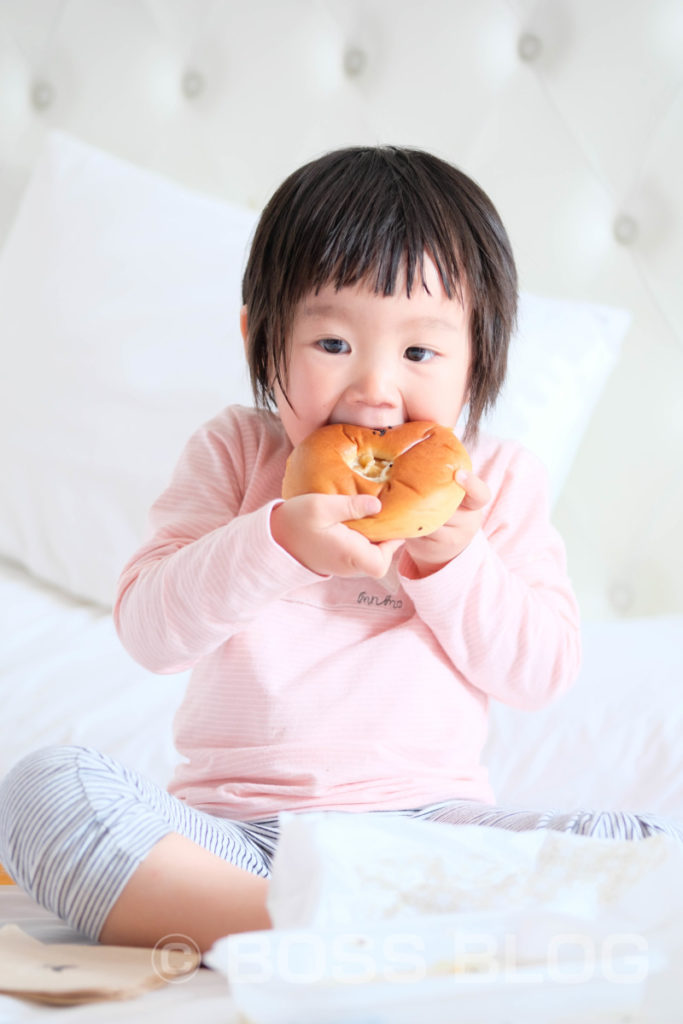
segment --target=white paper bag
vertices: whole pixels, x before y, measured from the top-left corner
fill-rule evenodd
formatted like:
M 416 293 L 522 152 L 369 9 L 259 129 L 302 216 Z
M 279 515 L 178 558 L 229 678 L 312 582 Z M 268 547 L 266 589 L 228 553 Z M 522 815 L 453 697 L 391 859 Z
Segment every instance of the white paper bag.
M 652 979 L 666 967 L 666 946 L 681 936 L 683 850 L 665 836 L 635 842 L 609 841 L 547 831 L 514 833 L 499 829 L 426 822 L 391 814 L 341 814 L 332 812 L 281 816 L 281 837 L 274 861 L 268 907 L 275 927 L 272 931 L 233 936 L 216 944 L 206 961 L 227 975 L 236 1005 L 256 1024 L 409 1024 L 423 1019 L 435 1024 L 501 1024 L 510 1020 L 510 1006 L 523 1006 L 525 1024 L 568 1024 L 651 1019 L 633 1016 L 650 1000 Z M 683 992 L 675 974 L 667 974 L 674 984 L 660 1001 L 656 1024 L 663 1024 L 662 1006 L 681 1006 Z

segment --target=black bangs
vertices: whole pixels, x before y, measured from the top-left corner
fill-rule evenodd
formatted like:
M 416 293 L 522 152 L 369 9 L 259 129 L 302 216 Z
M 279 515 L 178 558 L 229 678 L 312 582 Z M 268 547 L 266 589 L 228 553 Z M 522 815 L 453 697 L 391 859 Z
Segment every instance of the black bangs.
M 326 174 L 316 175 L 315 182 L 300 182 L 300 195 L 305 197 L 305 204 L 293 206 L 290 238 L 297 250 L 290 281 L 295 301 L 309 291 L 331 284 L 338 289 L 364 281 L 378 294 L 393 295 L 400 285 L 409 296 L 417 281 L 425 288 L 424 259 L 426 254 L 434 262 L 448 297 L 460 294 L 460 271 L 455 256 L 458 246 L 439 207 L 441 200 L 434 183 L 425 178 L 416 190 L 413 165 L 408 176 L 402 164 L 402 152 L 388 148 L 354 150 L 350 160 L 348 152 L 339 154 L 339 164 L 330 159 Z

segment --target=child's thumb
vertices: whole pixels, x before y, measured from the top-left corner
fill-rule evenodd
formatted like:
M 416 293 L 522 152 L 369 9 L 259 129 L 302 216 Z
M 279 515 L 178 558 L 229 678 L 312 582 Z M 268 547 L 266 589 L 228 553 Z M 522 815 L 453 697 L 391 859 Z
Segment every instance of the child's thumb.
M 364 518 L 378 513 L 382 507 L 380 499 L 376 496 L 364 494 L 357 494 L 347 498 L 347 511 L 344 516 L 344 519 L 352 520 Z

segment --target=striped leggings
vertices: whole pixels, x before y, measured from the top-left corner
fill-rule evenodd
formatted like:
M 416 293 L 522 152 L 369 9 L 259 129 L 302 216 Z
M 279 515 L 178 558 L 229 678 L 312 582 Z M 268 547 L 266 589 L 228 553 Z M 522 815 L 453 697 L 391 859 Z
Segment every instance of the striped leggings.
M 15 880 L 31 897 L 89 938 L 96 940 L 108 915 L 131 875 L 156 843 L 168 833 L 180 833 L 216 855 L 255 874 L 267 878 L 278 835 L 277 818 L 245 823 L 213 816 L 190 807 L 133 770 L 92 749 L 73 746 L 41 748 L 18 762 L 0 784 L 0 861 Z M 648 814 L 579 811 L 575 812 L 507 810 L 469 800 L 455 800 L 401 812 L 413 818 L 451 823 L 502 827 L 515 831 L 550 829 L 603 838 L 639 839 L 664 832 L 683 843 L 683 824 Z

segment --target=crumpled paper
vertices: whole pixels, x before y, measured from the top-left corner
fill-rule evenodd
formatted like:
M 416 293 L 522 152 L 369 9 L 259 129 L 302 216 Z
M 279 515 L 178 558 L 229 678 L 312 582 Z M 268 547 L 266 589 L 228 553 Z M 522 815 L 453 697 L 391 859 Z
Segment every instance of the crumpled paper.
M 494 828 L 427 822 L 392 814 L 281 814 L 281 836 L 273 864 L 268 906 L 274 930 L 233 936 L 216 944 L 204 961 L 227 976 L 236 1006 L 256 1024 L 349 1024 L 414 1024 L 415 1019 L 428 1019 L 431 1024 L 450 1024 L 455 1017 L 470 1024 L 497 1024 L 507 1019 L 511 1000 L 522 1003 L 526 1024 L 566 1024 L 582 1019 L 630 1019 L 644 1004 L 651 1005 L 651 979 L 665 971 L 668 945 L 681 945 L 683 848 L 665 835 L 641 841 L 600 840 L 545 830 L 516 833 Z M 672 971 L 666 974 L 676 989 L 663 990 L 654 1017 L 637 1017 L 658 1024 L 670 1021 L 663 1009 L 680 1005 L 683 993 Z
M 200 962 L 200 953 L 192 950 L 156 949 L 70 943 L 43 943 L 28 934 L 14 923 L 0 927 L 0 994 L 9 995 L 36 1002 L 54 1005 L 78 1005 L 84 1003 L 131 999 L 196 970 Z
M 683 918 L 683 847 L 663 834 L 639 841 L 604 840 L 548 830 L 513 832 L 498 828 L 453 825 L 389 815 L 325 813 L 281 814 L 281 835 L 273 863 L 268 908 L 275 928 L 350 926 L 383 921 L 412 919 L 425 914 L 483 911 L 543 910 L 592 921 L 608 917 L 636 922 L 645 931 Z

